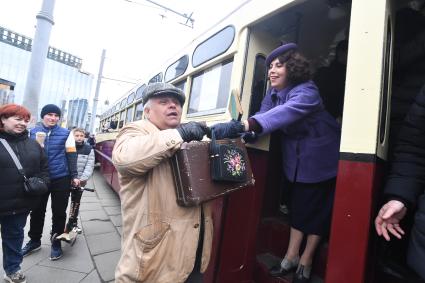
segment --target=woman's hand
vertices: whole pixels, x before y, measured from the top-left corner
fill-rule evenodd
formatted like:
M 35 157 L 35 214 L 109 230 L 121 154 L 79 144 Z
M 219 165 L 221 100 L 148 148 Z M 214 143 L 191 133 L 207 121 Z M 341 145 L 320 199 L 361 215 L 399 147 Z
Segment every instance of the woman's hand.
M 379 211 L 377 216 L 375 220 L 375 227 L 378 235 L 384 237 L 388 241 L 390 241 L 390 233 L 400 240 L 405 233 L 399 224 L 400 220 L 405 216 L 407 210 L 403 203 L 397 200 L 391 200 L 384 205 Z
M 245 127 L 244 123 L 239 121 L 233 120 L 229 122 L 216 124 L 211 127 L 211 131 L 214 131 L 215 137 L 216 139 L 233 138 L 239 137 L 244 131 L 245 133 Z

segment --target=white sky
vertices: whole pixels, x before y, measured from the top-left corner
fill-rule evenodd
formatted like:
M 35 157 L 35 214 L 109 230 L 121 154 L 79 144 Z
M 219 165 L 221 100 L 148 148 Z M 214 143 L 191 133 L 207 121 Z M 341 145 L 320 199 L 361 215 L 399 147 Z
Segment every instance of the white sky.
M 155 73 L 155 67 L 162 63 L 171 57 L 194 37 L 215 23 L 245 0 L 216 0 L 212 1 L 198 0 L 152 0 L 182 14 L 189 14 L 193 12 L 194 30 L 180 24 L 184 19 L 174 14 L 144 0 L 135 0 L 131 3 L 125 0 L 56 0 L 53 14 L 55 23 L 50 36 L 50 46 L 60 49 L 83 59 L 83 70 L 95 75 L 93 86 L 94 93 L 102 49 L 106 49 L 106 58 L 102 75 L 106 77 L 133 81 L 146 78 Z M 0 25 L 21 34 L 33 38 L 35 33 L 36 15 L 41 9 L 42 0 L 1 0 L 1 10 Z M 107 98 L 112 103 L 133 86 L 128 84 L 102 80 L 99 101 L 102 105 Z

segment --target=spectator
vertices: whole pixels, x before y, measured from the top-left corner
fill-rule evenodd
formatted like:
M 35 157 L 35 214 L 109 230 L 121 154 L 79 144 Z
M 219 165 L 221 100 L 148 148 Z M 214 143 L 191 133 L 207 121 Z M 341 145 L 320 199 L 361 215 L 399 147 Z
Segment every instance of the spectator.
M 95 138 L 93 134 L 90 134 L 87 139 L 87 143 L 94 149 L 96 144 Z
M 84 143 L 85 133 L 84 129 L 80 128 L 73 129 L 74 138 L 76 143 L 77 155 L 77 166 L 78 178 L 80 182 L 80 186 L 82 187 L 86 186 L 88 180 L 91 176 L 93 174 L 95 157 L 93 148 L 88 144 Z M 75 215 L 78 216 L 79 205 L 82 195 L 83 191 L 79 190 L 71 190 L 71 203 L 79 203 L 76 206 L 76 211 Z M 67 224 L 66 231 L 70 231 L 74 228 L 79 233 L 81 233 L 81 228 L 78 227 L 78 218 L 76 217 L 71 219 L 69 219 Z
M 293 282 L 309 282 L 314 253 L 322 237 L 329 232 L 339 151 L 340 126 L 336 121 L 325 109 L 316 86 L 310 79 L 309 62 L 297 50 L 297 44 L 291 43 L 281 46 L 271 52 L 266 59 L 266 65 L 269 66 L 268 75 L 271 87 L 264 98 L 259 112 L 244 122 L 233 121 L 226 123 L 222 123 L 212 126 L 217 138 L 235 137 L 243 133 L 244 141 L 254 141 L 257 135 L 269 134 L 274 131 L 278 131 L 281 135 L 281 140 L 284 175 L 287 179 L 291 190 L 290 209 L 290 222 L 291 226 L 289 246 L 285 256 L 279 265 L 272 268 L 270 272 L 272 276 L 280 276 L 296 270 Z M 307 237 L 306 246 L 300 258 L 300 249 L 304 236 Z
M 49 104 L 43 107 L 41 111 L 42 122 L 30 131 L 30 135 L 33 139 L 41 133 L 46 133 L 46 138 L 42 144 L 46 152 L 48 158 L 49 172 L 51 180 L 48 193 L 42 196 L 39 205 L 30 213 L 30 229 L 28 233 L 30 240 L 22 250 L 23 257 L 41 249 L 41 239 L 43 230 L 46 208 L 49 196 L 51 196 L 52 222 L 51 237 L 51 243 L 52 241 L 50 260 L 56 260 L 62 257 L 61 241 L 56 240 L 56 236 L 62 234 L 64 231 L 66 219 L 66 211 L 68 203 L 71 181 L 74 186 L 79 186 L 79 182 L 76 163 L 77 157 L 74 138 L 70 131 L 58 125 L 61 114 L 61 110 L 57 105 Z
M 424 267 L 425 257 L 425 197 L 423 185 L 425 181 L 425 151 L 424 147 L 425 137 L 425 86 L 424 84 L 414 103 L 410 109 L 400 130 L 399 137 L 394 149 L 394 157 L 391 170 L 385 188 L 385 193 L 388 200 L 379 211 L 375 221 L 375 227 L 379 236 L 383 236 L 389 242 L 391 234 L 400 240 L 406 232 L 401 228 L 400 222 L 404 217 L 408 209 L 412 210 L 416 209 L 415 215 L 415 219 L 411 233 L 409 246 L 407 253 L 407 264 L 418 273 L 421 278 L 425 281 L 425 271 Z
M 207 128 L 196 122 L 180 124 L 182 109 L 185 100 L 184 93 L 173 85 L 165 83 L 153 83 L 144 90 L 142 97 L 146 119 L 130 123 L 123 127 L 117 137 L 112 156 L 115 165 L 119 173 L 120 191 L 123 224 L 122 243 L 122 254 L 116 269 L 115 277 L 116 283 L 131 282 L 179 283 L 186 282 L 202 282 L 202 274 L 208 266 L 210 256 L 213 228 L 209 204 L 195 207 L 181 207 L 177 205 L 170 159 L 183 143 L 202 139 Z
M 40 198 L 25 194 L 24 189 L 24 180 L 22 176 L 19 172 L 12 158 L 4 146 L 0 143 L 0 169 L 2 173 L 0 175 L 0 219 L 3 257 L 3 267 L 5 272 L 4 279 L 8 282 L 26 282 L 26 278 L 22 272 L 20 267 L 23 257 L 21 253 L 21 249 L 24 238 L 24 229 L 29 211 Z M 7 104 L 0 107 L 0 138 L 5 140 L 10 146 L 18 158 L 24 170 L 27 177 L 31 177 L 36 176 L 42 178 L 47 184 L 49 181 L 47 159 L 42 149 L 38 143 L 28 137 L 27 126 L 30 120 L 30 112 L 25 108 L 19 105 L 13 104 Z

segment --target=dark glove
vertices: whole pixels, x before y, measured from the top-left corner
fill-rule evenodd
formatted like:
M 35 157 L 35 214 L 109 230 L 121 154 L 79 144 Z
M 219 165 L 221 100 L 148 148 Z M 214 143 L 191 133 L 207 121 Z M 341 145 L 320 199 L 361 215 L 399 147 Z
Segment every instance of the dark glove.
M 232 120 L 232 121 L 225 123 L 218 123 L 211 127 L 211 131 L 214 131 L 215 137 L 216 139 L 231 138 L 235 138 L 240 136 L 240 134 L 244 132 L 244 125 L 241 121 Z
M 258 134 L 257 134 L 253 131 L 249 131 L 251 132 L 246 132 L 241 135 L 241 139 L 242 139 L 244 143 L 255 143 L 258 139 Z
M 177 129 L 182 138 L 185 142 L 189 142 L 195 140 L 202 140 L 203 137 L 206 133 L 207 129 L 206 125 L 198 122 L 190 122 L 185 124 L 181 124 Z

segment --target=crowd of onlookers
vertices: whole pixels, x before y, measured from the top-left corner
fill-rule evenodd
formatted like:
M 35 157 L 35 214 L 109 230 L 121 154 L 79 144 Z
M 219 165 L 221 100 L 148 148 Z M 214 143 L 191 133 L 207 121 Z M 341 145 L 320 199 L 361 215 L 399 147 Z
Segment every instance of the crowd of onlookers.
M 25 107 L 15 104 L 7 104 L 0 107 L 0 138 L 3 143 L 0 147 L 0 169 L 2 173 L 0 177 L 0 220 L 2 241 L 4 280 L 8 282 L 26 282 L 26 277 L 22 272 L 20 266 L 24 257 L 41 249 L 41 240 L 49 195 L 51 199 L 52 220 L 51 235 L 51 247 L 50 260 L 56 260 L 62 257 L 63 253 L 60 240 L 55 237 L 65 232 L 66 214 L 71 187 L 77 187 L 84 186 L 93 172 L 94 162 L 93 146 L 95 142 L 93 136 L 86 139 L 91 145 L 87 144 L 85 138 L 86 134 L 84 130 L 77 128 L 72 131 L 59 126 L 61 111 L 58 106 L 51 104 L 45 105 L 42 109 L 40 114 L 41 122 L 28 129 L 31 116 L 30 112 Z M 28 234 L 30 239 L 23 248 L 24 230 L 28 215 L 30 215 L 30 229 Z M 35 178 L 40 184 L 33 185 L 28 181 Z M 37 188 L 47 187 L 46 191 Z M 76 221 L 71 225 L 78 226 Z M 29 185 L 33 190 L 28 190 Z

